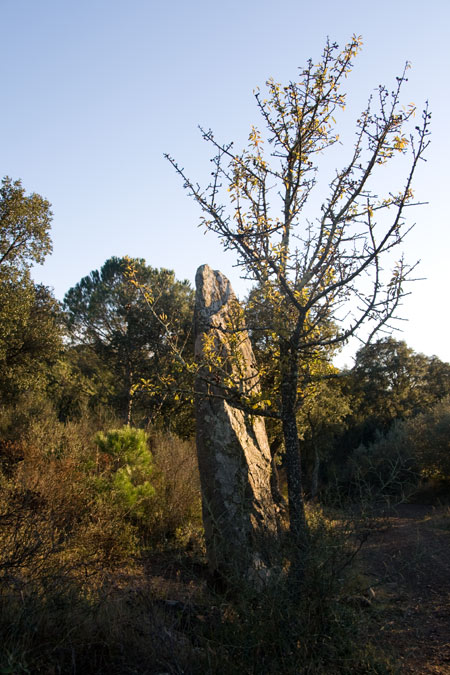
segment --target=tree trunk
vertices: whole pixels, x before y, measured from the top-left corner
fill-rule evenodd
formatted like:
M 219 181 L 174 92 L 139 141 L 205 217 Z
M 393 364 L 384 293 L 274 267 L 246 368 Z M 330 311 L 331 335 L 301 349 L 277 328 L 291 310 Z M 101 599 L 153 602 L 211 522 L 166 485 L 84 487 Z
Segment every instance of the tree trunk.
M 282 435 L 277 435 L 270 445 L 271 461 L 271 469 L 270 484 L 273 501 L 284 510 L 287 506 L 284 498 L 281 492 L 279 477 L 276 459 L 278 451 L 282 444 Z
M 290 522 L 290 530 L 296 543 L 303 543 L 306 532 L 306 521 L 303 496 L 303 491 L 301 469 L 300 451 L 298 439 L 298 435 L 295 411 L 284 410 L 282 420 L 286 454 L 286 467 L 288 490 L 288 498 Z
M 127 401 L 126 422 L 126 426 L 131 426 L 132 413 L 132 409 L 133 399 L 131 389 L 128 392 Z
M 311 418 L 311 414 L 308 414 L 308 419 L 310 427 L 311 433 L 311 438 L 314 451 L 314 464 L 311 477 L 311 497 L 313 500 L 317 497 L 318 489 L 319 476 L 320 464 L 320 456 L 319 452 L 318 441 L 315 431 L 315 427 Z
M 127 378 L 128 386 L 127 391 L 126 408 L 125 412 L 126 416 L 126 425 L 131 426 L 132 419 L 133 399 L 134 392 L 133 391 L 133 379 L 134 373 L 130 362 L 128 362 L 127 367 Z
M 298 373 L 297 368 L 297 354 L 286 342 L 282 342 L 280 347 L 281 365 L 281 371 L 282 425 L 285 445 L 290 525 L 290 531 L 294 545 L 299 555 L 304 547 L 307 533 L 307 528 L 303 496 L 300 452 L 296 416 L 297 388 Z
M 319 452 L 316 446 L 314 444 L 314 464 L 311 479 L 311 498 L 314 499 L 317 497 L 318 491 L 318 487 L 320 464 L 320 457 Z

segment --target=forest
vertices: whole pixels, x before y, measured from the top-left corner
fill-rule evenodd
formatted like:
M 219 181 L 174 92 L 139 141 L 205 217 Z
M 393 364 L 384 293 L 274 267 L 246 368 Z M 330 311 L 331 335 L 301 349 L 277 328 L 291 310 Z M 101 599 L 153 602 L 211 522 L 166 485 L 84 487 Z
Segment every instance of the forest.
M 265 419 L 271 455 L 271 490 L 281 520 L 280 575 L 261 591 L 242 579 L 239 588 L 213 577 L 208 570 L 195 439 L 195 379 L 199 372 L 194 351 L 194 289 L 172 270 L 153 267 L 142 258 L 110 257 L 100 269 L 90 271 L 57 302 L 50 289 L 32 281 L 32 268 L 51 254 L 51 206 L 45 197 L 27 192 L 20 179 L 3 178 L 0 194 L 0 673 L 360 673 L 445 672 L 403 667 L 401 642 L 384 638 L 401 630 L 397 604 L 411 601 L 400 580 L 423 574 L 423 549 L 401 569 L 376 560 L 377 543 L 405 506 L 424 509 L 422 521 L 432 526 L 437 579 L 450 533 L 450 365 L 435 356 L 416 353 L 389 330 L 411 269 L 402 260 L 383 284 L 379 259 L 403 240 L 403 211 L 412 198 L 410 185 L 415 165 L 426 148 L 429 113 L 425 110 L 412 157 L 412 168 L 403 191 L 382 201 L 365 184 L 373 169 L 405 151 L 409 142 L 400 129 L 412 112 L 397 112 L 398 94 L 380 90 L 381 114 L 362 117 L 355 155 L 334 180 L 315 235 L 310 228 L 302 255 L 291 231 L 315 182 L 311 159 L 337 141 L 328 128 L 332 112 L 344 102 L 337 88 L 359 46 L 355 40 L 340 54 L 328 43 L 320 70 L 310 62 L 302 82 L 282 88 L 269 81 L 269 99 L 256 98 L 282 167 L 268 168 L 258 130 L 253 127 L 248 148 L 240 157 L 205 131 L 203 137 L 216 151 L 211 184 L 203 191 L 168 157 L 205 215 L 204 225 L 224 240 L 255 284 L 241 305 L 260 375 L 261 389 L 255 397 L 238 395 L 229 379 L 222 379 L 223 393 L 233 405 Z M 375 324 L 347 370 L 335 367 L 334 358 L 363 322 Z M 280 179 L 284 218 L 273 219 L 265 203 L 269 181 Z M 361 312 L 342 329 L 337 312 L 354 292 Z M 378 240 L 373 215 L 385 209 L 395 214 Z M 219 204 L 221 185 L 228 183 L 233 215 L 229 218 Z M 373 287 L 357 290 L 356 280 L 373 271 Z M 216 360 L 207 365 L 216 381 L 227 368 Z M 362 159 L 364 139 L 369 158 L 366 170 Z

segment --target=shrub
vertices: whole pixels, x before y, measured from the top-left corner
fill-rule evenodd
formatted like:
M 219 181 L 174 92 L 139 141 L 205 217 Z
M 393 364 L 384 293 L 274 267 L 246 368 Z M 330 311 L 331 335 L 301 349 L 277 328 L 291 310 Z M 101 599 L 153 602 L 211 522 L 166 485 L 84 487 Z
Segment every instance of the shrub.
M 29 422 L 28 427 L 19 440 L 1 442 L 0 482 L 0 587 L 15 578 L 21 583 L 40 574 L 44 576 L 65 575 L 69 569 L 76 575 L 80 569 L 91 574 L 101 566 L 106 569 L 127 559 L 136 546 L 136 539 L 132 528 L 125 523 L 119 510 L 113 503 L 98 501 L 93 476 L 96 469 L 96 448 L 92 441 L 92 420 L 75 423 L 62 424 L 52 415 L 43 416 Z
M 101 492 L 110 494 L 115 502 L 123 509 L 124 513 L 143 529 L 146 525 L 152 506 L 152 500 L 155 494 L 155 490 L 150 481 L 153 471 L 153 463 L 152 456 L 148 447 L 148 436 L 144 430 L 128 427 L 124 427 L 120 429 L 114 429 L 105 433 L 99 432 L 95 437 L 95 441 L 99 449 L 106 457 L 106 469 L 97 484 Z M 108 459 L 111 463 L 108 469 Z
M 374 442 L 366 445 L 362 444 L 354 451 L 348 463 L 349 485 L 349 490 L 351 497 L 363 506 L 371 506 L 381 501 L 402 501 L 413 493 L 418 481 L 418 475 L 413 453 L 406 430 L 408 425 L 402 421 L 396 421 L 386 435 L 377 434 Z
M 340 477 L 338 493 L 346 492 L 353 501 L 368 505 L 389 500 L 403 501 L 411 496 L 424 480 L 434 482 L 438 485 L 448 483 L 450 479 L 450 398 L 438 402 L 429 410 L 406 420 L 396 420 L 385 434 L 377 433 L 373 442 L 360 445 L 352 454 L 347 463 L 344 475 Z
M 173 434 L 156 431 L 150 433 L 150 441 L 155 465 L 154 484 L 156 492 L 153 504 L 153 512 L 152 533 L 155 539 L 161 542 L 176 538 L 189 540 L 190 535 L 202 530 L 201 515 L 201 500 L 200 483 L 195 443 L 191 440 L 184 440 Z
M 303 552 L 304 564 L 304 576 L 300 585 L 295 584 L 283 567 L 262 592 L 255 592 L 254 586 L 242 578 L 238 591 L 226 596 L 219 594 L 212 599 L 210 610 L 205 621 L 194 624 L 188 637 L 195 637 L 197 656 L 195 673 L 225 673 L 229 674 L 254 673 L 293 675 L 312 673 L 319 675 L 346 673 L 387 673 L 385 655 L 374 650 L 370 644 L 370 600 L 366 580 L 362 579 L 354 564 L 356 554 L 363 536 L 363 524 L 346 518 L 344 514 L 332 519 L 319 508 L 312 506 L 307 509 L 309 536 L 307 551 Z
M 259 596 L 243 579 L 237 595 L 224 595 L 208 590 L 206 565 L 201 546 L 200 487 L 194 443 L 152 430 L 147 434 L 135 429 L 114 429 L 95 435 L 91 418 L 64 424 L 51 417 L 32 420 L 15 444 L 7 446 L 6 469 L 0 475 L 0 672 L 67 672 L 100 673 L 151 672 L 227 673 L 376 672 L 370 654 L 359 648 L 368 637 L 363 609 L 351 602 L 351 596 L 360 592 L 350 565 L 357 543 L 351 523 L 331 521 L 317 508 L 308 512 L 311 536 L 302 592 L 294 595 L 281 566 L 279 577 Z M 166 551 L 147 551 L 140 557 L 144 537 L 165 545 Z M 183 552 L 186 543 L 200 543 Z M 140 493 L 133 489 L 148 484 Z
M 432 409 L 417 416 L 409 421 L 406 426 L 407 437 L 413 452 L 415 460 L 422 477 L 429 479 L 439 479 L 450 480 L 450 397 L 435 404 Z

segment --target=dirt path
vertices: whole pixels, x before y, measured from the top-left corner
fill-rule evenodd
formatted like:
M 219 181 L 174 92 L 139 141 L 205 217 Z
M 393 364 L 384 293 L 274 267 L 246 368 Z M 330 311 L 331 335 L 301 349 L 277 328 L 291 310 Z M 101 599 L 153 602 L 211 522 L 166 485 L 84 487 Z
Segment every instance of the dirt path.
M 400 662 L 400 672 L 408 674 L 437 674 L 450 675 L 450 507 L 437 508 L 420 505 L 401 505 L 395 512 L 379 520 L 380 528 L 370 538 L 363 553 L 364 563 L 375 594 L 373 604 L 380 617 L 379 645 L 386 646 L 395 652 Z

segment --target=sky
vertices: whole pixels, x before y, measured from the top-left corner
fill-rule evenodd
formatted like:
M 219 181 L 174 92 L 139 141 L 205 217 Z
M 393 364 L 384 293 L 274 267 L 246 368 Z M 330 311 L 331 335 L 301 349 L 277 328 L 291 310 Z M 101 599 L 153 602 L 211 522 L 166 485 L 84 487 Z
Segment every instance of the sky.
M 248 291 L 231 253 L 225 252 L 214 235 L 199 229 L 200 210 L 188 197 L 178 176 L 163 155 L 173 155 L 195 181 L 208 182 L 210 150 L 202 140 L 197 125 L 213 129 L 217 138 L 244 146 L 252 124 L 261 124 L 252 91 L 271 77 L 283 83 L 294 79 L 309 57 L 318 62 L 327 37 L 344 47 L 354 33 L 363 37 L 364 46 L 347 81 L 347 108 L 341 136 L 352 147 L 354 122 L 376 87 L 382 83 L 392 87 L 407 60 L 412 64 L 404 94 L 405 103 L 414 102 L 420 110 L 427 99 L 432 113 L 432 143 L 413 187 L 418 200 L 428 202 L 411 213 L 410 220 L 415 226 L 403 247 L 408 261 L 422 260 L 416 275 L 424 279 L 415 283 L 401 310 L 403 332 L 394 334 L 415 350 L 450 362 L 448 287 L 450 240 L 448 199 L 449 116 L 450 102 L 448 41 L 450 33 L 450 3 L 446 0 L 379 0 L 375 2 L 322 0 L 319 5 L 301 0 L 221 0 L 162 1 L 145 0 L 0 0 L 1 142 L 0 175 L 20 178 L 27 192 L 38 192 L 53 204 L 53 252 L 42 266 L 33 269 L 34 280 L 52 287 L 58 299 L 93 269 L 99 269 L 110 256 L 143 257 L 150 266 L 173 269 L 179 279 L 194 281 L 196 268 L 204 262 L 226 274 L 240 297 Z M 351 365 L 351 350 L 345 352 L 346 365 Z

